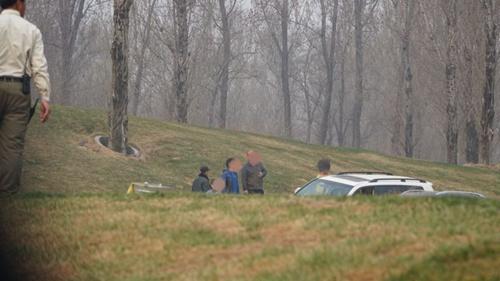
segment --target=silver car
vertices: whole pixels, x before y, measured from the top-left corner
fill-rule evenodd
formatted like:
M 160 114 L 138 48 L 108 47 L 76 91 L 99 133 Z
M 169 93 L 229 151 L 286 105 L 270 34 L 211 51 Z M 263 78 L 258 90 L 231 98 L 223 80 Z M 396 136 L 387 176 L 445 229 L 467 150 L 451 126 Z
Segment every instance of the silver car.
M 389 173 L 377 172 L 346 172 L 340 174 L 323 177 L 315 179 L 303 186 L 296 189 L 294 193 L 298 196 L 335 196 L 340 197 L 344 196 L 365 195 L 373 196 L 386 195 L 397 195 L 412 190 L 427 191 L 431 192 L 434 191 L 432 183 L 425 180 L 418 179 L 409 177 L 395 176 Z

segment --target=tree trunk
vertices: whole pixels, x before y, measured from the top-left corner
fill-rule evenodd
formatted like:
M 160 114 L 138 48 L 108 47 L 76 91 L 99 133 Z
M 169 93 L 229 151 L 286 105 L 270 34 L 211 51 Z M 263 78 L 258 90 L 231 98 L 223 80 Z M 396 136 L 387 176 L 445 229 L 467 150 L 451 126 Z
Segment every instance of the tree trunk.
M 330 42 L 329 47 L 327 41 L 327 34 L 326 30 L 327 26 L 327 14 L 328 8 L 325 4 L 325 0 L 320 0 L 322 17 L 321 32 L 321 40 L 323 56 L 326 70 L 325 72 L 326 76 L 326 87 L 325 98 L 323 108 L 323 113 L 320 126 L 320 144 L 327 145 L 327 134 L 331 123 L 329 122 L 331 109 L 333 91 L 335 63 L 335 53 L 336 43 L 337 27 L 338 5 L 338 0 L 333 0 L 333 10 L 330 16 L 331 27 Z
M 344 127 L 345 118 L 344 113 L 344 102 L 346 93 L 345 88 L 345 56 L 342 60 L 340 70 L 340 75 L 341 83 L 338 102 L 338 114 L 339 116 L 337 128 L 337 141 L 339 146 L 342 147 L 345 145 L 345 133 L 346 131 Z
M 493 124 L 495 116 L 495 84 L 497 60 L 497 51 L 496 47 L 498 35 L 497 24 L 495 20 L 495 15 L 496 5 L 493 0 L 482 0 L 483 8 L 485 14 L 484 18 L 485 22 L 484 26 L 486 38 L 485 65 L 485 82 L 483 93 L 481 117 L 480 140 L 480 161 L 484 164 L 490 164 L 491 143 L 492 143 L 494 136 Z
M 314 119 L 314 115 L 311 104 L 311 100 L 309 88 L 308 83 L 308 74 L 305 70 L 303 74 L 304 78 L 304 82 L 303 91 L 304 91 L 307 119 L 307 128 L 306 143 L 311 143 L 312 131 L 312 126 Z M 310 49 L 308 52 L 307 60 L 307 64 L 309 63 Z
M 149 47 L 149 43 L 151 34 L 151 23 L 153 15 L 154 10 L 157 0 L 152 0 L 148 11 L 148 15 L 144 29 L 143 39 L 141 43 L 141 48 L 139 56 L 137 63 L 137 71 L 134 84 L 134 89 L 132 107 L 132 113 L 137 117 L 140 103 L 140 98 L 142 87 L 142 83 L 144 71 L 146 52 L 147 48 Z
M 291 108 L 291 99 L 289 83 L 289 53 L 288 34 L 289 16 L 290 18 L 289 9 L 289 0 L 283 0 L 281 12 L 281 84 L 283 97 L 284 107 L 284 127 L 285 136 L 289 138 L 292 137 L 292 131 Z
M 414 128 L 413 117 L 413 77 L 411 61 L 411 34 L 414 8 L 416 0 L 404 0 L 405 18 L 405 23 L 402 44 L 403 79 L 404 81 L 405 105 L 405 143 L 404 148 L 406 157 L 412 158 L 414 155 L 414 141 L 413 132 Z
M 231 59 L 231 38 L 230 25 L 228 15 L 225 4 L 226 0 L 219 0 L 219 4 L 221 16 L 222 26 L 223 48 L 223 53 L 224 55 L 222 68 L 220 88 L 220 115 L 219 113 L 220 128 L 226 128 L 227 122 L 227 102 L 229 87 L 229 70 Z
M 58 20 L 61 36 L 61 82 L 62 84 L 60 93 L 61 97 L 60 101 L 64 105 L 70 105 L 72 101 L 71 96 L 72 95 L 71 88 L 74 72 L 73 58 L 76 46 L 76 42 L 80 28 L 81 22 L 85 15 L 85 0 L 59 0 L 59 16 Z
M 126 154 L 128 142 L 128 118 L 127 114 L 128 100 L 128 41 L 129 19 L 129 13 L 133 0 L 114 0 L 114 29 L 111 55 L 112 53 L 112 95 L 110 103 L 111 109 L 109 116 L 110 139 L 109 144 L 110 148 L 115 151 Z
M 478 163 L 479 161 L 479 138 L 476 126 L 476 120 L 472 117 L 467 120 L 466 127 L 466 162 L 469 163 Z
M 457 105 L 457 97 L 456 74 L 458 53 L 457 48 L 457 5 L 456 0 L 446 0 L 447 5 L 446 9 L 447 37 L 446 75 L 447 89 L 447 132 L 446 136 L 447 144 L 447 161 L 451 164 L 458 164 L 458 128 Z
M 393 129 L 391 140 L 391 149 L 393 154 L 397 156 L 403 156 L 403 139 L 404 131 L 403 133 L 404 120 L 405 120 L 403 112 L 403 89 L 404 79 L 403 74 L 401 79 L 399 79 L 398 83 L 396 99 L 394 104 Z M 404 72 L 400 69 L 400 73 Z M 402 67 L 402 64 L 399 66 Z
M 398 93 L 396 99 L 394 125 L 392 140 L 392 149 L 394 154 L 399 155 L 403 154 L 407 157 L 413 157 L 414 146 L 413 133 L 413 89 L 412 85 L 413 79 L 411 60 L 411 34 L 414 8 L 415 4 L 415 0 L 406 0 L 395 2 L 395 8 L 399 10 L 399 22 L 403 29 L 399 31 L 400 43 L 400 79 L 398 85 Z
M 175 45 L 174 58 L 175 62 L 174 69 L 174 87 L 176 95 L 176 121 L 182 123 L 187 123 L 188 119 L 187 84 L 188 77 L 189 43 L 188 7 L 188 4 L 186 0 L 174 0 L 175 10 Z
M 217 113 L 216 106 L 217 98 L 219 90 L 219 82 L 217 81 L 215 89 L 212 91 L 211 96 L 210 106 L 209 123 L 209 127 L 211 128 L 215 128 L 213 127 L 217 126 L 215 123 Z
M 71 105 L 72 100 L 71 95 L 72 97 L 71 87 L 72 81 L 72 75 L 73 69 L 71 56 L 72 58 L 73 49 L 71 48 L 63 47 L 61 51 L 62 60 L 61 71 L 61 91 L 60 93 L 61 97 L 60 101 L 62 105 Z
M 363 102 L 364 98 L 363 93 L 363 64 L 364 59 L 363 40 L 363 17 L 365 5 L 365 0 L 354 0 L 355 12 L 354 11 L 355 23 L 355 46 L 356 66 L 355 91 L 355 95 L 353 113 L 353 117 L 352 119 L 353 123 L 352 146 L 356 148 L 361 148 L 361 119 L 363 107 Z
M 466 160 L 467 163 L 479 163 L 479 135 L 477 129 L 477 123 L 473 89 L 473 61 L 471 51 L 467 46 L 464 49 L 464 59 L 466 66 L 466 72 L 464 86 L 464 102 L 465 106 L 464 111 L 466 115 L 466 127 L 465 131 L 466 137 L 466 146 L 465 150 Z
M 310 72 L 311 58 L 312 48 L 308 48 L 305 58 L 304 66 L 301 68 L 300 73 L 302 80 L 300 84 L 304 94 L 305 102 L 306 118 L 307 116 L 306 123 L 307 126 L 306 131 L 306 143 L 311 143 L 312 133 L 312 125 L 314 121 L 314 112 L 316 107 L 311 104 L 312 100 L 311 99 L 311 95 L 309 85 L 309 76 Z

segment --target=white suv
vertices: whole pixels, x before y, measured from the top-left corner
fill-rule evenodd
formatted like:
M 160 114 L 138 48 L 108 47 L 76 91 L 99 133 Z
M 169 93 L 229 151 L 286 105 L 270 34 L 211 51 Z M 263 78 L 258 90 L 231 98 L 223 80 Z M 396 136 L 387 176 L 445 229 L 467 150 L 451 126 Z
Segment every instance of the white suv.
M 313 180 L 302 187 L 296 189 L 295 194 L 298 196 L 341 196 L 367 195 L 371 196 L 386 195 L 396 195 L 410 190 L 433 191 L 432 183 L 424 180 L 407 177 L 395 176 L 389 173 L 377 172 L 346 172 L 335 175 L 318 178 Z

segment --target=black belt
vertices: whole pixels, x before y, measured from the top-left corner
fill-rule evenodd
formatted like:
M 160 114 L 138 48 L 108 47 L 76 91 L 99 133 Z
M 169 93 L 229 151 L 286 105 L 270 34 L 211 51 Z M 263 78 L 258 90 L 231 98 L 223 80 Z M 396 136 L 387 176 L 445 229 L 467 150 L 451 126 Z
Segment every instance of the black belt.
M 22 78 L 6 76 L 0 76 L 0 81 L 5 82 L 15 82 L 22 83 L 23 79 Z

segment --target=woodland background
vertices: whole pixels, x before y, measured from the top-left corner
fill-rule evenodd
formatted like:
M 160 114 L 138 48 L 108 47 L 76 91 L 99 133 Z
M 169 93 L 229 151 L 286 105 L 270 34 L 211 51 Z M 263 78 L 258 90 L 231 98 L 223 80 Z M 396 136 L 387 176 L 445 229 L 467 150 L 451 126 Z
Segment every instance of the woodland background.
M 132 3 L 130 15 L 129 46 L 129 114 L 208 127 L 216 127 L 288 137 L 306 142 L 342 147 L 360 147 L 394 155 L 454 163 L 500 163 L 500 131 L 499 104 L 494 102 L 496 93 L 495 85 L 499 78 L 496 72 L 500 6 L 497 0 L 241 0 L 143 0 Z M 100 0 L 40 0 L 28 2 L 28 19 L 36 24 L 43 33 L 53 86 L 53 103 L 90 108 L 108 108 L 112 77 L 110 52 L 113 35 L 113 2 Z

